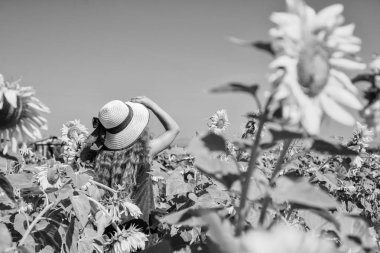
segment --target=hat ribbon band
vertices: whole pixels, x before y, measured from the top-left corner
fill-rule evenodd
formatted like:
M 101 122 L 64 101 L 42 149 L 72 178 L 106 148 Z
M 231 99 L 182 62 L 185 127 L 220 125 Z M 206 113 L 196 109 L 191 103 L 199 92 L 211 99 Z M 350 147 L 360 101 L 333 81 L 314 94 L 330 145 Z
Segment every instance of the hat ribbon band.
M 133 117 L 133 111 L 131 107 L 127 104 L 126 105 L 128 106 L 129 112 L 127 116 L 118 126 L 108 129 L 106 129 L 106 131 L 112 134 L 116 134 L 120 132 L 126 128 L 131 121 Z

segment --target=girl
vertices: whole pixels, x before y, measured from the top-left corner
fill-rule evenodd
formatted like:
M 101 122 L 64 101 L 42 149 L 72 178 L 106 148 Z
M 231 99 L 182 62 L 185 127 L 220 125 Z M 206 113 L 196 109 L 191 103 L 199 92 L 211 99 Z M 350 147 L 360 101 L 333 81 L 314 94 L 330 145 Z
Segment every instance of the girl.
M 173 141 L 179 132 L 179 126 L 172 117 L 154 102 L 148 98 L 143 96 L 138 96 L 125 103 L 119 100 L 114 100 L 109 102 L 102 107 L 99 112 L 99 122 L 105 133 L 103 145 L 95 158 L 94 171 L 97 177 L 97 181 L 114 189 L 121 190 L 121 197 L 129 197 L 140 209 L 143 214 L 141 218 L 144 222 L 143 227 L 140 222 L 137 224 L 141 227 L 146 228 L 149 223 L 149 214 L 154 208 L 154 203 L 152 185 L 150 177 L 148 173 L 150 168 L 150 161 L 160 152 L 167 148 Z M 149 110 L 153 112 L 160 121 L 166 131 L 156 138 L 150 140 L 146 129 L 149 119 Z

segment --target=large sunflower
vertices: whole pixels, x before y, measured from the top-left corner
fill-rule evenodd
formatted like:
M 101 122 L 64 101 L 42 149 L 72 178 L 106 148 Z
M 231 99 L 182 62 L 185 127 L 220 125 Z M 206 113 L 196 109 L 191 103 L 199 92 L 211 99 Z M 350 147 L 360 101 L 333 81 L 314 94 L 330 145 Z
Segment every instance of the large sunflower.
M 287 12 L 276 13 L 272 14 L 271 19 L 277 26 L 269 31 L 272 39 L 272 48 L 277 58 L 269 65 L 272 72 L 270 79 L 276 86 L 275 100 L 279 103 L 283 111 L 283 116 L 288 116 L 289 122 L 298 123 L 311 135 L 319 135 L 322 118 L 326 115 L 345 125 L 355 125 L 355 118 L 341 106 L 346 106 L 356 110 L 362 109 L 362 105 L 357 97 L 357 90 L 351 82 L 347 74 L 354 71 L 363 71 L 367 65 L 357 61 L 355 54 L 361 50 L 361 40 L 353 35 L 354 28 L 352 24 L 343 26 L 344 20 L 342 14 L 344 5 L 338 4 L 330 6 L 317 13 L 301 0 L 287 0 Z
M 35 92 L 32 87 L 24 87 L 20 86 L 20 80 L 9 82 L 11 81 L 5 81 L 2 75 L 0 73 L 0 136 L 2 152 L 5 154 L 11 148 L 13 152 L 17 152 L 18 144 L 36 140 L 42 138 L 41 130 L 47 130 L 47 120 L 39 114 L 43 113 L 48 113 L 51 111 L 34 96 Z

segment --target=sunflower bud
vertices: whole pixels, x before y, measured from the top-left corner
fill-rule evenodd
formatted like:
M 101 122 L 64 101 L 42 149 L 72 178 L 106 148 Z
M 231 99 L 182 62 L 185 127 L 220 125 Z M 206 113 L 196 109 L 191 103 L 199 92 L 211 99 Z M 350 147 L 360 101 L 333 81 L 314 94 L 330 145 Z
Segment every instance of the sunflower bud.
M 50 184 L 54 185 L 58 180 L 59 179 L 59 175 L 58 168 L 56 166 L 52 166 L 54 167 L 48 168 L 47 173 L 47 180 Z

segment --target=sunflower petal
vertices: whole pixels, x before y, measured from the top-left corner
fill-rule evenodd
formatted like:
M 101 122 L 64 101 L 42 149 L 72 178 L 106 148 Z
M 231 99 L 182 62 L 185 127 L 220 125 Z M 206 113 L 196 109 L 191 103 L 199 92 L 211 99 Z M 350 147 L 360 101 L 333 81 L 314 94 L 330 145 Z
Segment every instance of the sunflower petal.
M 269 31 L 269 36 L 273 38 L 280 38 L 284 36 L 284 31 L 281 29 L 275 28 L 271 28 Z M 239 46 L 241 43 L 240 41 L 240 43 Z
M 347 75 L 342 72 L 332 69 L 330 71 L 330 75 L 334 78 L 344 87 L 351 92 L 355 94 L 358 94 L 358 90 L 352 83 L 350 79 Z
M 273 70 L 280 68 L 287 68 L 293 65 L 295 66 L 297 62 L 296 60 L 286 55 L 281 55 L 283 56 L 278 57 L 272 61 L 269 65 L 269 68 Z
M 366 69 L 366 64 L 351 60 L 342 58 L 331 58 L 329 61 L 330 64 L 334 67 L 347 71 L 362 71 Z
M 330 47 L 335 47 L 340 44 L 351 44 L 355 45 L 360 46 L 362 42 L 360 38 L 353 36 L 348 37 L 344 37 L 332 35 L 330 35 L 327 40 L 327 45 Z
M 322 112 L 321 108 L 317 105 L 316 105 L 314 101 L 311 100 L 306 103 L 303 104 L 301 122 L 304 129 L 311 135 L 318 135 L 320 132 L 320 127 L 323 113 Z
M 18 144 L 17 139 L 14 137 L 12 137 L 11 140 L 12 145 L 12 149 L 16 149 L 17 151 Z M 16 152 L 14 150 L 11 151 Z
M 9 146 L 8 148 L 8 144 L 5 144 L 5 145 L 2 152 L 4 156 L 6 154 L 7 154 Z
M 320 103 L 322 107 L 324 112 L 331 118 L 342 124 L 347 125 L 354 125 L 355 123 L 355 118 L 332 99 L 327 96 L 328 95 L 321 94 L 319 98 L 320 99 Z
M 33 137 L 34 135 L 36 139 L 41 139 L 42 137 L 42 135 L 39 129 L 30 121 L 26 119 L 24 122 L 26 127 L 31 130 L 33 131 Z
M 277 90 L 273 97 L 274 100 L 277 101 L 282 100 L 288 97 L 289 97 L 290 94 L 289 89 L 288 89 L 284 86 L 280 86 Z
M 17 137 L 15 138 L 17 138 L 19 142 L 21 142 L 25 139 L 24 138 L 23 134 L 19 125 L 16 125 L 15 130 L 15 134 Z
M 272 22 L 279 26 L 294 25 L 300 24 L 300 19 L 298 16 L 291 13 L 281 12 L 275 12 L 271 14 L 270 19 Z
M 336 49 L 344 52 L 348 54 L 355 54 L 361 51 L 361 46 L 356 44 L 346 43 L 341 43 L 336 46 Z
M 352 36 L 354 32 L 355 28 L 355 24 L 349 24 L 347 25 L 338 27 L 334 30 L 333 34 L 337 36 L 341 36 L 345 37 L 348 36 Z
M 7 101 L 13 108 L 17 108 L 17 93 L 16 91 L 12 89 L 9 89 L 4 92 L 4 95 Z
M 34 133 L 31 133 L 29 129 L 26 127 L 24 122 L 23 121 L 20 125 L 23 132 L 29 139 L 34 140 L 37 138 L 32 134 Z
M 303 8 L 304 8 L 305 3 L 303 1 L 297 0 L 286 0 L 286 4 L 287 6 L 288 12 L 296 14 L 300 14 L 301 13 Z
M 363 106 L 356 96 L 352 94 L 352 93 L 345 89 L 338 83 L 337 84 L 338 81 L 332 78 L 331 77 L 327 86 L 326 84 L 325 90 L 326 94 L 331 98 L 340 103 L 346 106 L 356 110 L 360 110 L 363 109 Z
M 339 16 L 343 13 L 344 7 L 342 4 L 335 4 L 328 6 L 318 12 L 317 17 L 316 15 L 317 22 L 321 24 L 329 22 L 331 20 L 337 20 Z
M 47 108 L 41 107 L 41 106 L 34 103 L 34 102 L 31 102 L 27 103 L 27 105 L 36 110 L 43 113 L 47 113 L 49 109 Z

